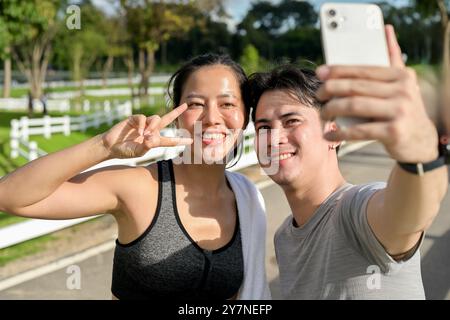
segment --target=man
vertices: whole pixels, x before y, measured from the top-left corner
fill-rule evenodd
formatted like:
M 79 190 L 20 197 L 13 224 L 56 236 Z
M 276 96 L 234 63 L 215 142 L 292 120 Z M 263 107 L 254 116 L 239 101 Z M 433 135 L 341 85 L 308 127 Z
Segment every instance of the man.
M 251 76 L 250 91 L 252 95 L 253 117 L 260 145 L 266 131 L 270 163 L 276 162 L 279 167 L 277 171 L 268 173 L 273 180 L 283 188 L 292 212 L 275 234 L 275 249 L 280 272 L 281 295 L 286 299 L 424 299 L 424 293 L 421 276 L 419 247 L 423 239 L 425 230 L 429 227 L 438 211 L 447 189 L 446 169 L 438 153 L 438 137 L 436 129 L 426 113 L 413 71 L 404 66 L 393 28 L 389 25 L 386 29 L 392 67 L 387 68 L 375 67 L 362 67 L 324 66 L 317 69 L 317 78 L 314 72 L 289 66 L 280 67 L 269 73 L 261 73 Z M 347 184 L 338 167 L 336 149 L 342 140 L 369 140 L 379 140 L 396 163 L 387 183 L 373 183 L 362 185 Z M 340 129 L 331 119 L 344 116 L 365 118 L 371 121 Z

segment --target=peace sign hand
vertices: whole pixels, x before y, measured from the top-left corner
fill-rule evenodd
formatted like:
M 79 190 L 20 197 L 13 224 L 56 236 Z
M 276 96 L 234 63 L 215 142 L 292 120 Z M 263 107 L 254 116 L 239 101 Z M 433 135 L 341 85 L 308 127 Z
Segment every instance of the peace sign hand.
M 180 145 L 188 145 L 193 143 L 193 139 L 187 138 L 164 137 L 160 135 L 160 131 L 167 126 L 179 116 L 187 109 L 187 105 L 184 104 L 161 117 L 156 115 L 149 117 L 142 115 L 133 115 L 122 121 L 103 134 L 103 144 L 110 154 L 110 158 L 133 158 L 142 156 L 152 148 L 161 147 L 170 147 Z

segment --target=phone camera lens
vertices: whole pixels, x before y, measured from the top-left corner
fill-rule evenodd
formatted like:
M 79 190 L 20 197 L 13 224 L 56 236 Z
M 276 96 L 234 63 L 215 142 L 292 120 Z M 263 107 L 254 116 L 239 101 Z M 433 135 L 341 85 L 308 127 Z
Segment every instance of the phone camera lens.
M 336 10 L 334 9 L 330 9 L 328 12 L 329 16 L 333 17 L 336 16 Z
M 339 24 L 335 21 L 332 21 L 330 24 L 330 28 L 333 29 L 337 29 L 338 25 Z

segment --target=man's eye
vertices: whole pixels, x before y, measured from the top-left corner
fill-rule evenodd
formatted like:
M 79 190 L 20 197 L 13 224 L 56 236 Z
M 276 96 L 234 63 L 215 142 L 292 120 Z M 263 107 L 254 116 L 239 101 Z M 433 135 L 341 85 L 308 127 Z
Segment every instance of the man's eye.
M 259 126 L 256 130 L 259 132 L 261 130 L 265 130 L 270 131 L 270 126 L 266 125 L 261 125 L 263 126 Z
M 292 125 L 302 122 L 298 119 L 290 119 L 286 121 L 286 124 L 288 125 Z

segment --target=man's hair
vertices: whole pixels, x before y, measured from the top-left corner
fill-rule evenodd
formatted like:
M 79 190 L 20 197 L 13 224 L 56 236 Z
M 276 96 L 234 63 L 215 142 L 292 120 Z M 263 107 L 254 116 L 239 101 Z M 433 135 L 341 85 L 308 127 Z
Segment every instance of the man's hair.
M 299 67 L 292 64 L 278 66 L 270 72 L 255 73 L 250 75 L 248 83 L 249 100 L 252 111 L 251 116 L 253 121 L 255 121 L 256 108 L 260 98 L 265 92 L 275 90 L 285 90 L 292 94 L 303 104 L 310 107 L 316 108 L 320 110 L 323 105 L 324 104 L 317 100 L 316 93 L 317 90 L 322 83 L 317 77 L 314 70 Z

